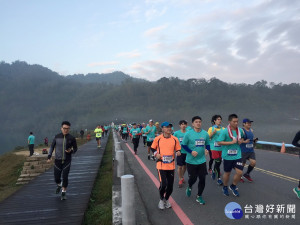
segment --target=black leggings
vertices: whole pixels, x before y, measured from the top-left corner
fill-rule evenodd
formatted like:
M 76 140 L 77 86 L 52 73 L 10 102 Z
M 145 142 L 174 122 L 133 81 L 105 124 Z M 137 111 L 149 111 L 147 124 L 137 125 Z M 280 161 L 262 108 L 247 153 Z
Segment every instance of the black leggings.
M 198 187 L 198 196 L 201 196 L 204 190 L 205 186 L 205 180 L 207 173 L 206 162 L 201 164 L 195 165 L 187 163 L 187 169 L 189 178 L 188 183 L 190 188 L 192 188 L 193 184 L 197 181 L 197 178 L 199 178 Z
M 165 199 L 168 200 L 173 191 L 174 177 L 174 171 L 176 170 L 158 170 L 158 172 L 160 183 L 159 191 L 160 197 L 161 200 Z
M 132 140 L 134 148 L 134 151 L 136 154 L 139 143 L 139 138 L 137 137 L 138 138 L 133 138 Z
M 123 140 L 127 140 L 128 136 L 128 133 L 122 133 L 122 138 Z
M 67 160 L 62 163 L 62 160 L 55 160 L 54 171 L 54 175 L 55 181 L 58 185 L 59 184 L 61 183 L 61 175 L 62 173 L 62 187 L 65 187 L 65 189 L 68 185 L 68 177 L 70 169 L 71 164 L 71 160 Z
M 143 136 L 143 142 L 145 146 L 147 142 L 147 136 Z
M 212 166 L 214 159 L 212 159 L 212 153 L 210 149 L 209 151 L 209 158 L 210 156 L 209 165 L 209 170 L 213 169 L 212 168 Z
M 220 158 L 216 159 L 215 160 L 214 171 L 216 174 L 219 179 L 220 177 L 220 166 L 222 162 L 222 159 Z

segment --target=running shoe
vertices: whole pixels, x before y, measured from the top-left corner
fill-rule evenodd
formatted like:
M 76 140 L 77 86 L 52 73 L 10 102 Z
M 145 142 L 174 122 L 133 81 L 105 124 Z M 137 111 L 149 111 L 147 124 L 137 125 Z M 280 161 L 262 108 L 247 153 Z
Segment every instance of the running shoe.
M 189 187 L 188 186 L 186 190 L 186 194 L 189 198 L 191 195 L 191 191 L 193 190 Z
M 172 207 L 171 203 L 167 200 L 165 200 L 164 204 L 165 208 L 171 208 Z
M 148 160 L 150 160 L 150 155 L 148 155 Z
M 239 194 L 238 189 L 235 185 L 230 185 L 229 188 L 232 192 L 234 196 L 237 196 L 238 198 Z
M 165 210 L 165 205 L 163 200 L 160 200 L 158 206 L 158 208 L 163 210 L 164 208 Z
M 183 179 L 182 177 L 182 182 L 185 183 L 184 177 Z
M 183 179 L 179 180 L 179 185 L 178 185 L 180 189 L 183 185 L 183 180 L 181 180 Z
M 241 176 L 240 182 L 243 183 L 245 182 L 243 178 Z
M 224 185 L 223 184 L 222 180 L 220 178 L 217 180 L 217 184 L 220 186 Z
M 300 200 L 300 191 L 296 186 L 293 190 L 293 191 L 297 196 Z
M 61 192 L 61 200 L 66 200 L 67 199 L 66 194 L 66 192 Z
M 97 147 L 100 148 L 99 144 Z
M 196 201 L 198 202 L 202 205 L 205 205 L 205 201 L 203 200 L 202 196 L 198 196 L 197 194 Z
M 246 178 L 249 182 L 253 182 L 253 180 L 250 176 L 249 174 L 244 174 L 243 177 Z
M 227 196 L 229 196 L 228 188 L 229 187 L 225 186 L 223 188 L 223 194 Z
M 155 158 L 153 154 L 152 156 L 152 160 L 155 161 Z
M 54 193 L 59 194 L 60 192 L 62 187 L 59 185 L 57 185 L 56 192 Z
M 211 177 L 214 181 L 216 177 L 216 175 L 214 171 L 213 171 L 212 170 Z

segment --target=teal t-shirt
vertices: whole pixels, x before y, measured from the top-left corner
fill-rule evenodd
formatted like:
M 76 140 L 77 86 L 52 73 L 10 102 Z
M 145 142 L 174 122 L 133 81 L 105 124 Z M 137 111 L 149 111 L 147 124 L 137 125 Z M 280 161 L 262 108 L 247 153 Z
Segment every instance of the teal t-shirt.
M 210 142 L 210 149 L 216 151 L 222 151 L 222 146 L 219 145 L 217 141 L 221 133 L 224 128 L 223 127 L 219 128 L 217 128 L 213 126 L 209 128 L 208 133 L 209 134 L 213 133 L 216 128 L 217 132 L 211 137 Z
M 35 136 L 31 135 L 28 137 L 29 144 L 34 144 L 35 140 Z
M 187 131 L 184 133 L 181 132 L 181 130 L 177 130 L 179 131 L 175 131 L 173 135 L 178 138 L 178 139 L 180 143 L 181 144 L 185 135 L 187 132 Z M 186 154 L 187 154 L 186 149 L 185 151 L 182 147 L 181 149 L 181 153 Z
M 141 131 L 142 132 L 142 136 L 146 137 L 148 135 L 145 134 L 146 130 L 145 132 L 146 128 L 147 127 L 143 127 Z
M 130 131 L 130 133 L 131 133 L 133 138 L 137 138 L 138 136 L 135 135 L 142 132 L 141 131 L 140 128 L 134 128 L 136 129 L 132 128 Z
M 122 127 L 122 133 L 124 134 L 128 133 L 128 128 L 126 127 Z
M 209 145 L 209 137 L 208 133 L 204 130 L 203 129 L 199 132 L 197 132 L 193 129 L 186 133 L 181 144 L 182 145 L 187 145 L 192 151 L 196 151 L 198 154 L 195 158 L 191 153 L 187 153 L 186 159 L 186 163 L 197 165 L 201 164 L 206 162 L 205 151 L 206 145 Z
M 149 130 L 150 131 L 147 135 L 147 142 L 153 142 L 154 138 L 155 140 L 156 127 L 154 126 L 150 127 L 149 125 L 145 128 L 145 132 L 146 134 Z
M 241 149 L 239 144 L 237 143 L 230 145 L 222 145 L 222 158 L 226 160 L 236 160 L 241 158 Z M 228 128 L 226 128 L 222 130 L 219 136 L 217 141 L 219 142 L 223 141 L 227 142 L 231 142 L 232 140 L 229 135 L 228 132 Z M 243 138 L 243 132 L 241 128 L 238 128 L 241 135 L 241 138 Z M 235 130 L 233 130 L 232 133 L 234 137 L 237 137 L 237 134 Z

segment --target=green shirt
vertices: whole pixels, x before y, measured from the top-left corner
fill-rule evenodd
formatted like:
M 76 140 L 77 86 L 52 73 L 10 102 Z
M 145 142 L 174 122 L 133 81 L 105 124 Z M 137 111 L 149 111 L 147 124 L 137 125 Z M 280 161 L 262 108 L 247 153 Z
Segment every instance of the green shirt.
M 142 132 L 141 131 L 140 128 L 134 128 L 136 129 L 132 128 L 130 131 L 130 133 L 131 133 L 133 138 L 137 138 L 138 136 L 135 135 Z
M 31 135 L 28 137 L 29 144 L 34 144 L 35 138 L 35 136 Z
M 175 131 L 173 135 L 178 138 L 178 139 L 180 143 L 181 144 L 185 135 L 187 132 L 187 131 L 184 133 L 181 132 L 181 130 L 177 130 L 179 131 Z M 182 147 L 181 149 L 181 153 L 186 154 L 187 154 L 186 149 L 185 151 Z
M 96 138 L 100 138 L 102 135 L 103 130 L 100 128 L 96 128 L 94 131 L 95 134 L 96 132 Z
M 147 135 L 147 142 L 153 142 L 154 138 L 155 138 L 156 128 L 154 125 L 151 127 L 148 125 L 144 130 L 145 134 L 146 133 L 149 131 L 150 131 Z
M 193 129 L 188 131 L 185 135 L 181 144 L 182 145 L 187 145 L 190 150 L 198 152 L 198 154 L 195 158 L 191 153 L 187 153 L 186 159 L 186 163 L 197 165 L 207 162 L 206 161 L 205 153 L 206 145 L 209 145 L 209 136 L 207 132 L 202 129 L 200 132 L 197 132 Z
M 241 149 L 239 144 L 237 143 L 229 145 L 222 145 L 222 158 L 226 160 L 236 160 L 241 158 Z M 228 130 L 228 128 L 226 128 L 222 130 L 217 140 L 219 142 L 223 141 L 226 142 L 231 142 L 232 140 L 229 135 Z M 241 128 L 238 128 L 241 135 L 241 138 L 243 138 L 243 132 Z M 232 133 L 234 137 L 237 137 L 237 134 L 235 130 L 233 130 Z

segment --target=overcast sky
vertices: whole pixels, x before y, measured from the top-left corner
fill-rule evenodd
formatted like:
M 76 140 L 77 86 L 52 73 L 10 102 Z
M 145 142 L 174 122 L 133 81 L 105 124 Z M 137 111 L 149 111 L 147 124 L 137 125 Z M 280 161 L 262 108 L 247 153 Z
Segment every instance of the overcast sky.
M 0 60 L 10 63 L 17 60 L 25 61 L 31 64 L 39 64 L 63 75 L 82 73 L 105 73 L 115 71 L 121 71 L 135 77 L 144 78 L 152 81 L 164 77 L 176 76 L 183 79 L 194 78 L 209 78 L 216 77 L 226 82 L 237 83 L 253 83 L 263 79 L 269 82 L 300 83 L 300 0 L 170 0 L 45 0 L 0 0 Z

